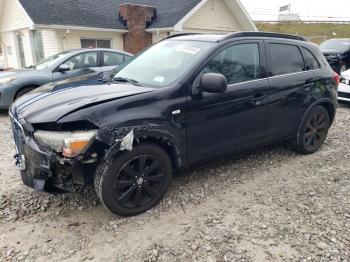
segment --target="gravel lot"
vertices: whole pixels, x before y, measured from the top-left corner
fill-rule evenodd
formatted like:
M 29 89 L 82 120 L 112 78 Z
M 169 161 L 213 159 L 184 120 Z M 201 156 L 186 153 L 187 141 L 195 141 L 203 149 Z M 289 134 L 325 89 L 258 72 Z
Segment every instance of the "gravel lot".
M 175 178 L 170 190 L 159 206 L 144 214 L 130 218 L 122 218 L 112 215 L 99 204 L 92 188 L 72 194 L 52 195 L 33 191 L 22 185 L 18 172 L 14 167 L 12 157 L 14 151 L 8 117 L 0 114 L 0 261 L 87 261 L 91 260 L 106 261 L 293 261 L 349 261 L 350 251 L 350 107 L 340 106 L 336 121 L 322 150 L 312 156 L 301 156 L 292 152 L 288 146 L 280 145 L 266 147 L 227 158 L 190 169 Z

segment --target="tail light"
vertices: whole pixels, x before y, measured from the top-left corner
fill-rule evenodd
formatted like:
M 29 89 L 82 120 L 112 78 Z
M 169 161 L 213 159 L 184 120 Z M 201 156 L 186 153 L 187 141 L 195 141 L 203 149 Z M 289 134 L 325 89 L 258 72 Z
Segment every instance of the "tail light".
M 338 85 L 339 85 L 341 78 L 339 74 L 338 76 L 338 74 L 334 72 L 334 76 L 333 77 L 335 81 L 337 84 Z

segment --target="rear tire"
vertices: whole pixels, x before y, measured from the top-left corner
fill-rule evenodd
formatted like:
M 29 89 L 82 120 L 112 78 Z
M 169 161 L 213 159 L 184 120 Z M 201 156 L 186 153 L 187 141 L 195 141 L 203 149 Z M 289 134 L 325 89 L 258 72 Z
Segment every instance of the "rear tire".
M 301 154 L 311 154 L 316 152 L 323 144 L 326 139 L 330 125 L 330 121 L 329 114 L 326 108 L 322 106 L 317 106 L 310 110 L 310 111 L 305 118 L 301 128 L 298 132 L 293 142 L 293 149 L 297 152 Z
M 171 162 L 166 152 L 161 148 L 155 145 L 149 144 L 143 144 L 134 147 L 133 151 L 127 151 L 116 155 L 109 161 L 100 165 L 96 172 L 94 182 L 96 193 L 101 201 L 107 209 L 116 214 L 122 216 L 131 216 L 139 214 L 150 209 L 158 203 L 162 198 L 170 185 L 172 176 L 172 167 Z

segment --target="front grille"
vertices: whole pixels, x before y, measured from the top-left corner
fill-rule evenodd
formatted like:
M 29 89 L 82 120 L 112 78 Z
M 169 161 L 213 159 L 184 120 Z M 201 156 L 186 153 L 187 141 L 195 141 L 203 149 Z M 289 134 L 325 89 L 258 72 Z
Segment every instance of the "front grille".
M 350 99 L 350 93 L 340 92 L 338 92 L 338 97 L 345 98 L 346 98 Z
M 340 61 L 339 56 L 332 54 L 330 54 L 324 53 L 324 55 L 328 62 L 331 62 Z

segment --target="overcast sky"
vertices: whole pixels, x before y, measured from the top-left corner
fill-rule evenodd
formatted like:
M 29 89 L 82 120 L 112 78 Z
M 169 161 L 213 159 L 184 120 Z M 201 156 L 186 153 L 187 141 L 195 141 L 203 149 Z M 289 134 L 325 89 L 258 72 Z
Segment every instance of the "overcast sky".
M 254 20 L 277 20 L 279 12 L 279 7 L 286 5 L 291 4 L 291 12 L 300 14 L 302 20 L 337 20 L 350 21 L 350 0 L 300 0 L 259 0 L 261 1 L 253 0 L 241 0 L 241 1 Z

